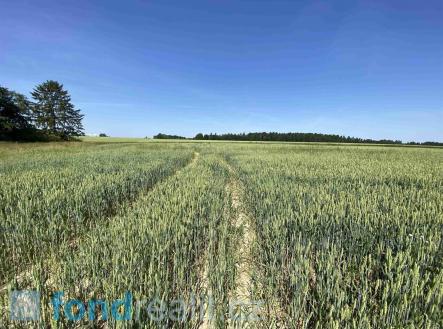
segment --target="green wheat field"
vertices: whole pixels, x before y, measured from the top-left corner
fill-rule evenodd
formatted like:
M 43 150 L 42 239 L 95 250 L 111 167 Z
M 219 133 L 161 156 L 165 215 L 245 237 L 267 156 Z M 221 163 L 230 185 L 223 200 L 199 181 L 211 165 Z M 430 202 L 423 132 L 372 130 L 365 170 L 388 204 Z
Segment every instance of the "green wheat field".
M 162 141 L 139 139 L 85 138 L 82 142 L 17 144 L 0 142 L 0 328 L 413 328 L 443 328 L 443 149 L 438 148 L 324 144 Z M 40 321 L 11 321 L 10 316 L 10 295 L 13 290 L 40 291 Z M 131 309 L 121 305 L 115 312 L 129 312 L 129 319 L 121 320 L 112 317 L 102 305 L 92 307 L 88 300 L 124 300 L 126 292 L 131 292 Z M 86 302 L 82 305 L 71 305 L 71 315 L 82 315 L 75 321 L 70 320 L 63 305 L 54 317 L 53 293 L 61 291 L 64 307 L 71 298 Z M 158 307 L 154 318 L 140 302 L 155 300 Z

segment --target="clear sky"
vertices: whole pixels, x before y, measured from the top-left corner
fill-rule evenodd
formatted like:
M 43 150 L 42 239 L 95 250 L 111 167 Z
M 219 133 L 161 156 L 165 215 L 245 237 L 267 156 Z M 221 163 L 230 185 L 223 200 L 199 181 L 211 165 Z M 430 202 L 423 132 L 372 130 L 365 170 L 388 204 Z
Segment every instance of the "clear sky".
M 191 136 L 199 132 L 295 131 L 333 133 L 376 139 L 384 138 L 423 141 L 428 140 L 443 141 L 443 0 L 355 1 L 276 1 L 212 0 L 196 1 L 138 0 L 72 1 L 0 0 L 0 85 L 28 95 L 35 85 L 48 79 L 59 80 L 71 92 L 73 103 L 85 113 L 85 129 L 87 133 L 104 132 L 114 136 L 151 136 L 159 132 Z

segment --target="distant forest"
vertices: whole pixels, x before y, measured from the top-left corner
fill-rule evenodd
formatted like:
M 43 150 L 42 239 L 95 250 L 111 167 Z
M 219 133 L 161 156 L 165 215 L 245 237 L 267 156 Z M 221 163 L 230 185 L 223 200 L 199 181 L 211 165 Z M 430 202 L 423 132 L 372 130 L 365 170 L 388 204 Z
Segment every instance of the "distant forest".
M 225 134 L 206 134 L 198 133 L 195 137 L 189 139 L 200 140 L 221 140 L 244 141 L 265 141 L 288 142 L 319 142 L 342 143 L 353 143 L 376 144 L 387 144 L 412 145 L 443 146 L 443 143 L 439 142 L 425 142 L 421 143 L 415 142 L 410 142 L 404 143 L 400 140 L 395 140 L 383 139 L 379 140 L 367 139 L 331 134 L 309 133 L 297 133 L 259 132 L 254 132 L 252 133 L 243 133 L 235 134 L 231 133 Z M 188 139 L 181 136 L 158 133 L 153 139 Z
M 186 139 L 186 137 L 179 136 L 175 135 L 171 135 L 159 133 L 160 134 L 158 134 L 152 137 L 155 139 Z
M 400 140 L 394 140 L 384 139 L 378 140 L 357 138 L 355 137 L 343 136 L 332 134 L 310 133 L 300 133 L 296 132 L 292 133 L 264 132 L 254 132 L 252 133 L 246 133 L 234 134 L 230 133 L 226 134 L 198 134 L 193 138 L 196 140 L 224 140 L 247 141 L 268 141 L 291 142 L 321 142 L 344 143 L 354 143 L 377 144 L 395 144 L 418 145 L 422 145 L 443 146 L 443 143 L 435 142 L 423 142 L 425 143 L 412 142 L 404 143 Z

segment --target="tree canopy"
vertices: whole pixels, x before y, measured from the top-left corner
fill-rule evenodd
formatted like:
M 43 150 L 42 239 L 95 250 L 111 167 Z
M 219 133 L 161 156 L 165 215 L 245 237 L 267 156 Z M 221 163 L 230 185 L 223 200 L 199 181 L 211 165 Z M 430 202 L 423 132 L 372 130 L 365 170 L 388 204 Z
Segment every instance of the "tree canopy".
M 22 129 L 29 127 L 30 113 L 30 103 L 25 96 L 15 92 L 3 87 L 0 87 L 0 135 L 2 135 L 16 131 Z
M 37 127 L 49 132 L 64 137 L 83 135 L 83 128 L 82 123 L 83 115 L 74 106 L 71 102 L 71 98 L 68 92 L 63 89 L 63 85 L 54 80 L 49 80 L 37 86 L 31 94 L 35 101 L 34 107 L 35 117 L 35 122 Z
M 175 135 L 171 135 L 160 133 L 152 137 L 155 139 L 186 139 L 186 138 L 181 136 Z
M 378 144 L 402 144 L 402 140 L 394 140 L 384 139 L 378 140 L 358 138 L 357 137 L 343 136 L 332 134 L 308 133 L 292 132 L 288 133 L 268 132 L 253 132 L 249 133 L 240 133 L 236 134 L 232 133 L 220 134 L 212 134 L 214 133 L 206 134 L 199 133 L 193 138 L 196 140 L 223 140 L 246 141 L 268 141 L 291 142 L 321 142 L 344 143 L 355 143 Z M 425 145 L 442 146 L 442 143 L 432 142 L 417 143 L 415 142 L 409 142 L 408 145 Z
M 49 80 L 35 87 L 31 94 L 35 102 L 30 101 L 26 96 L 16 92 L 0 86 L 0 139 L 25 140 L 51 140 L 55 138 L 59 138 L 68 139 L 74 136 L 78 136 L 83 134 L 82 120 L 84 116 L 73 106 L 69 93 L 63 89 L 63 85 L 56 81 Z

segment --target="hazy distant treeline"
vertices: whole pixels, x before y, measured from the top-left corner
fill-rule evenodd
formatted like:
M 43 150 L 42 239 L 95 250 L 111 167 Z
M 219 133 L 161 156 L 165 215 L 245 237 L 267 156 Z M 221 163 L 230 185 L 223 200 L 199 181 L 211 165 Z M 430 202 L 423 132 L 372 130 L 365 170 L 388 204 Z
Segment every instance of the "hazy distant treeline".
M 235 134 L 231 133 L 225 134 L 205 134 L 199 133 L 193 138 L 196 140 L 223 140 L 246 141 L 268 141 L 291 142 L 322 142 L 345 143 L 355 143 L 378 144 L 396 144 L 419 145 L 426 145 L 443 146 L 443 143 L 435 142 L 426 142 L 422 143 L 412 142 L 404 143 L 400 140 L 394 140 L 384 139 L 378 140 L 357 138 L 355 137 L 343 136 L 332 134 L 308 133 L 300 133 L 296 132 L 292 133 L 264 132 L 254 132 L 250 133 L 243 133 Z
M 155 139 L 186 139 L 186 137 L 179 136 L 175 135 L 171 135 L 159 133 L 160 134 L 158 134 L 152 137 Z

